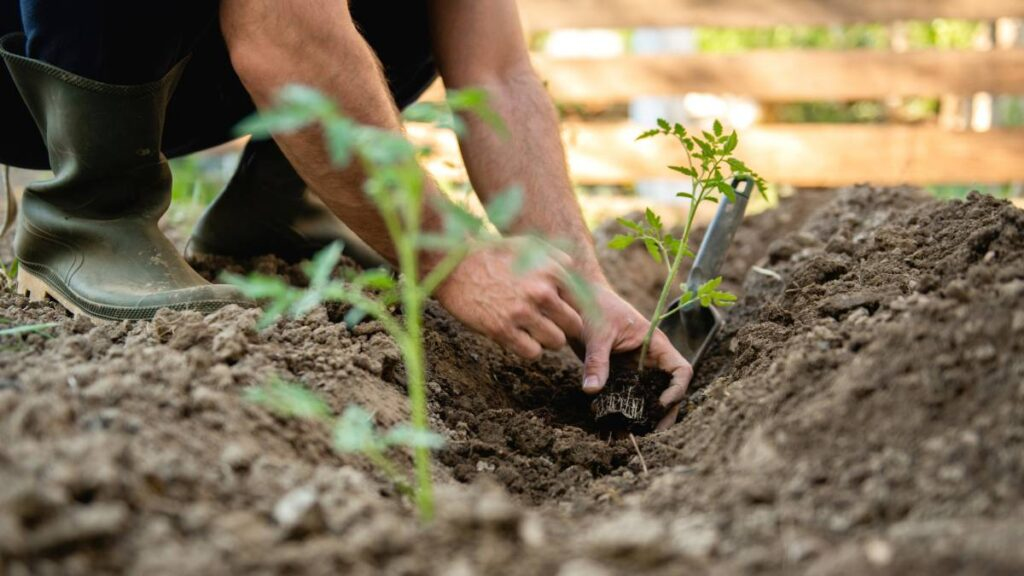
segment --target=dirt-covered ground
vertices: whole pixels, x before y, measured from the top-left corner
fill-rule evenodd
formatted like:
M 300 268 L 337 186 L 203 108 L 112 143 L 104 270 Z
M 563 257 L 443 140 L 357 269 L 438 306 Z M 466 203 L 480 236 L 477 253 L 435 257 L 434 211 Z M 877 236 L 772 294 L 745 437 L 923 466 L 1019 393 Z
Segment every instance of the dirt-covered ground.
M 985 196 L 941 204 L 908 190 L 859 189 L 799 194 L 777 210 L 752 217 L 738 237 L 724 275 L 744 295 L 697 376 L 684 420 L 669 431 L 640 438 L 638 447 L 594 435 L 575 358 L 555 354 L 524 364 L 462 328 L 437 307 L 429 310 L 432 423 L 449 441 L 438 457 L 439 519 L 419 527 L 411 508 L 361 458 L 334 454 L 325 427 L 278 418 L 243 399 L 243 390 L 277 376 L 307 384 L 339 410 L 352 401 L 374 410 L 381 425 L 403 421 L 407 414 L 398 349 L 373 323 L 347 330 L 333 309 L 256 332 L 257 311 L 229 308 L 211 315 L 163 312 L 152 322 L 97 325 L 5 292 L 0 297 L 0 315 L 17 323 L 59 321 L 51 337 L 36 335 L 0 342 L 0 574 L 558 574 L 1019 574 L 1024 572 L 1024 305 L 1024 212 Z M 651 306 L 659 269 L 633 250 L 605 256 L 612 280 L 643 309 Z M 255 265 L 266 271 L 282 270 L 280 263 L 265 258 Z M 771 273 L 747 272 L 755 263 Z

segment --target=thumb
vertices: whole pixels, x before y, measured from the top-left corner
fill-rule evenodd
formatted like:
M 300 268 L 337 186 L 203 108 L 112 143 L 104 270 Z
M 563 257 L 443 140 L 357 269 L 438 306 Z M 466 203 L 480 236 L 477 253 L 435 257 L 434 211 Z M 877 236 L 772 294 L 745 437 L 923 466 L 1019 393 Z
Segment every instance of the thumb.
M 609 370 L 609 360 L 613 341 L 606 337 L 599 337 L 587 342 L 584 364 L 584 370 L 583 391 L 588 394 L 596 394 L 602 390 L 608 378 Z

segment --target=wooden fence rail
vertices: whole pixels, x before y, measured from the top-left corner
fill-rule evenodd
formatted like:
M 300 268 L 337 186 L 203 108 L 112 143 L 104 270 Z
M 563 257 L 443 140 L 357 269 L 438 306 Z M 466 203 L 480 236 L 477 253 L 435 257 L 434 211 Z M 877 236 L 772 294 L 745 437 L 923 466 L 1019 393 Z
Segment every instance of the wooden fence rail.
M 531 30 L 596 27 L 619 28 L 680 26 L 758 27 L 787 24 L 798 25 L 824 25 L 907 20 L 930 20 L 936 18 L 954 18 L 980 20 L 992 20 L 1003 17 L 1024 17 L 1024 0 L 518 0 L 525 23 Z
M 867 181 L 878 184 L 998 183 L 1024 179 L 1024 130 L 997 130 L 983 133 L 969 132 L 951 133 L 933 126 L 867 125 L 761 125 L 744 130 L 737 153 L 771 182 L 805 186 L 838 186 Z M 568 122 L 563 129 L 569 164 L 575 181 L 582 184 L 617 184 L 643 179 L 677 179 L 683 176 L 666 169 L 666 165 L 682 163 L 683 157 L 679 145 L 668 139 L 634 140 L 644 128 L 627 122 Z M 432 145 L 440 152 L 431 169 L 447 178 L 464 179 L 460 165 L 449 160 L 459 156 L 454 136 L 413 126 L 409 133 L 418 142 Z
M 748 96 L 763 101 L 790 101 L 880 99 L 892 96 L 931 96 L 980 92 L 1024 94 L 1024 49 L 980 52 L 931 50 L 901 53 L 871 50 L 845 51 L 759 51 L 733 55 L 642 55 L 611 58 L 574 58 L 570 59 L 535 57 L 535 65 L 557 101 L 595 103 L 628 100 L 641 96 L 662 96 L 698 92 Z

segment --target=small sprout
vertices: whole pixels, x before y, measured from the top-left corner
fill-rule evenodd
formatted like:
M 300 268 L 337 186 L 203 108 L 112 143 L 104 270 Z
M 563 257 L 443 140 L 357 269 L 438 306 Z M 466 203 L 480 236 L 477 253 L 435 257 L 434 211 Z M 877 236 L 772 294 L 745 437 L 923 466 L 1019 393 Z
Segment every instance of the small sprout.
M 614 236 L 608 244 L 610 249 L 623 250 L 638 241 L 642 242 L 653 260 L 665 264 L 667 275 L 647 333 L 643 341 L 639 362 L 640 370 L 643 370 L 650 340 L 663 319 L 694 302 L 704 306 L 728 306 L 735 303 L 736 296 L 717 289 L 722 281 L 721 277 L 710 280 L 693 293 L 681 287 L 684 292 L 679 307 L 671 311 L 665 310 L 671 290 L 674 285 L 683 260 L 694 257 L 694 253 L 689 247 L 689 240 L 697 210 L 704 202 L 718 203 L 721 197 L 735 203 L 735 193 L 729 181 L 734 178 L 750 178 L 763 196 L 766 183 L 743 162 L 732 155 L 740 141 L 735 129 L 727 134 L 721 122 L 715 119 L 711 132 L 703 131 L 701 136 L 692 135 L 680 124 L 658 119 L 656 128 L 641 133 L 637 140 L 667 135 L 679 142 L 685 155 L 686 164 L 667 166 L 671 170 L 692 178 L 692 191 L 679 192 L 677 196 L 690 200 L 688 214 L 682 233 L 678 236 L 664 230 L 662 219 L 648 207 L 641 223 L 619 218 L 618 222 L 625 228 L 625 233 Z
M 424 521 L 434 515 L 430 450 L 439 447 L 441 438 L 429 430 L 427 416 L 423 312 L 426 300 L 475 246 L 503 245 L 506 240 L 489 229 L 486 221 L 453 202 L 438 202 L 433 207 L 442 218 L 443 230 L 424 232 L 422 215 L 427 178 L 418 161 L 424 150 L 413 145 L 400 133 L 358 123 L 343 115 L 332 102 L 314 89 L 291 85 L 279 94 L 277 106 L 243 121 L 238 130 L 258 138 L 319 125 L 334 164 L 340 168 L 357 162 L 365 174 L 364 192 L 373 201 L 389 233 L 397 255 L 398 276 L 384 270 L 335 273 L 344 248 L 339 242 L 326 247 L 302 268 L 309 279 L 308 288 L 295 288 L 281 279 L 254 274 L 244 277 L 226 274 L 223 280 L 240 288 L 245 295 L 264 302 L 264 313 L 259 325 L 262 329 L 282 317 L 300 318 L 324 302 L 340 302 L 352 306 L 343 319 L 351 326 L 369 317 L 379 322 L 397 343 L 403 359 L 411 408 L 411 423 L 378 434 L 369 415 L 350 406 L 334 426 L 338 450 L 363 452 L 392 477 L 398 477 L 393 464 L 383 455 L 387 447 L 403 445 L 413 450 L 415 477 L 413 494 Z M 415 104 L 403 113 L 407 121 L 426 122 L 463 133 L 467 115 L 473 115 L 503 134 L 501 119 L 487 106 L 487 94 L 481 90 L 449 91 L 446 104 Z M 523 206 L 522 190 L 515 186 L 494 198 L 485 208 L 491 224 L 500 232 L 512 226 Z M 296 410 L 295 402 L 319 414 L 314 403 L 291 388 L 273 387 L 256 395 L 261 403 Z M 551 255 L 551 246 L 532 240 L 513 244 L 526 269 Z M 421 250 L 436 251 L 444 256 L 424 277 L 419 266 Z M 586 298 L 586 285 L 570 278 L 567 283 L 582 302 Z
M 363 454 L 388 477 L 403 494 L 415 497 L 418 491 L 411 489 L 411 483 L 387 455 L 392 448 L 426 449 L 433 450 L 444 446 L 444 438 L 430 430 L 422 430 L 408 424 L 399 424 L 383 432 L 379 430 L 371 413 L 356 404 L 345 408 L 340 417 L 335 417 L 323 399 L 303 386 L 274 377 L 267 385 L 250 389 L 246 395 L 247 399 L 282 417 L 300 419 L 327 423 L 331 425 L 333 445 L 338 452 Z

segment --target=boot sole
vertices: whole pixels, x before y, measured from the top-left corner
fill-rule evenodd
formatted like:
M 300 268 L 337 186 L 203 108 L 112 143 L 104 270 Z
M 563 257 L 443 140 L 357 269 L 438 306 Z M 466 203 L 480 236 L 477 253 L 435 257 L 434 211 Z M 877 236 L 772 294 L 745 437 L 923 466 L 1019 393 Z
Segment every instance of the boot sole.
M 43 302 L 48 299 L 52 299 L 76 316 L 92 316 L 86 313 L 79 307 L 63 296 L 55 290 L 51 290 L 44 281 L 25 271 L 24 267 L 20 265 L 17 275 L 17 293 L 27 297 L 31 302 Z
M 230 301 L 211 301 L 155 307 L 134 308 L 116 307 L 91 302 L 69 295 L 52 283 L 31 272 L 22 264 L 19 268 L 17 276 L 17 292 L 32 301 L 39 302 L 52 299 L 76 316 L 85 316 L 100 321 L 151 320 L 158 310 L 165 308 L 175 310 L 191 310 L 206 314 L 213 312 L 226 305 L 233 304 L 244 306 L 246 302 Z

